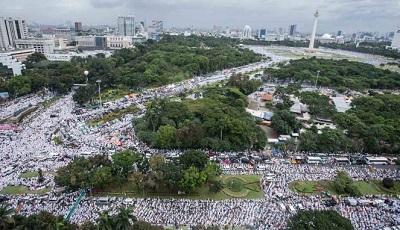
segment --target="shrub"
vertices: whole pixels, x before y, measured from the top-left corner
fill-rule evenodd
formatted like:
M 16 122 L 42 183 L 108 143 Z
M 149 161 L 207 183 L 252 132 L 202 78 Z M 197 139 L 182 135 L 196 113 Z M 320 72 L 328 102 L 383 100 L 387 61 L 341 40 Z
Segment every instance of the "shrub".
M 383 186 L 386 188 L 390 189 L 394 187 L 394 183 L 393 179 L 389 178 L 384 178 L 382 182 Z

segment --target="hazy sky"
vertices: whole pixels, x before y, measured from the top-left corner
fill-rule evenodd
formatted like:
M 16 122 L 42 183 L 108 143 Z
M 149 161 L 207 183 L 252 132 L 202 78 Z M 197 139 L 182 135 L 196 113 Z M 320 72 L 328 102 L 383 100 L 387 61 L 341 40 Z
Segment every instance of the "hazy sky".
M 220 25 L 241 28 L 247 24 L 254 28 L 267 28 L 271 29 L 279 27 L 287 28 L 289 24 L 298 24 L 298 30 L 304 32 L 311 31 L 314 10 L 318 8 L 320 12 L 319 32 L 332 32 L 340 29 L 347 32 L 366 31 L 377 31 L 382 32 L 393 31 L 400 23 L 400 0 L 0 0 L 0 16 L 18 16 L 23 17 L 27 20 L 43 24 L 61 24 L 67 21 L 82 21 L 84 25 L 107 24 L 114 25 L 118 15 L 134 15 L 140 20 L 145 20 L 149 22 L 153 19 L 164 20 L 166 26 L 184 27 L 189 26 L 205 28 L 210 28 L 214 25 Z

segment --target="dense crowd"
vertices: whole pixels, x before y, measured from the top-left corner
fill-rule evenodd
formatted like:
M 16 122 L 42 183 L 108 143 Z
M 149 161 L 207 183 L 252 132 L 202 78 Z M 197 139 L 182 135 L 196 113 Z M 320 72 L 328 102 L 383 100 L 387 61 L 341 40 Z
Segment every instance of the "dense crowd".
M 103 107 L 77 113 L 72 97 L 72 93 L 57 100 L 47 108 L 41 107 L 20 124 L 20 131 L 0 133 L 0 163 L 1 171 L 0 190 L 9 185 L 23 185 L 33 190 L 48 187 L 54 187 L 53 176 L 50 172 L 68 164 L 74 157 L 102 153 L 112 153 L 121 149 L 131 148 L 144 154 L 162 153 L 171 156 L 179 155 L 180 151 L 165 151 L 152 149 L 137 139 L 132 126 L 132 119 L 136 116 L 142 116 L 145 111 L 144 103 L 155 97 L 167 97 L 208 84 L 226 79 L 234 72 L 247 72 L 271 64 L 266 61 L 244 67 L 221 71 L 214 76 L 200 77 L 154 89 L 145 90 L 140 96 L 125 98 L 108 103 Z M 295 180 L 312 180 L 331 179 L 337 170 L 346 170 L 355 180 L 378 179 L 385 177 L 400 178 L 399 170 L 379 169 L 372 171 L 365 167 L 315 166 L 298 166 L 280 163 L 264 165 L 262 170 L 256 170 L 245 165 L 231 165 L 234 170 L 224 171 L 231 174 L 255 173 L 265 175 L 260 182 L 265 193 L 264 199 L 256 200 L 244 200 L 236 199 L 223 201 L 149 198 L 145 199 L 111 198 L 105 203 L 98 202 L 100 198 L 88 197 L 81 202 L 71 220 L 75 223 L 82 223 L 86 221 L 94 221 L 98 216 L 98 212 L 105 210 L 115 212 L 121 207 L 131 207 L 138 218 L 155 224 L 168 226 L 191 225 L 229 225 L 233 226 L 246 225 L 262 229 L 281 229 L 285 227 L 286 221 L 293 213 L 286 208 L 291 205 L 297 209 L 327 209 L 318 196 L 301 197 L 288 189 L 288 183 Z M 45 196 L 34 195 L 6 196 L 14 207 L 20 207 L 20 213 L 26 215 L 45 210 L 58 215 L 65 215 L 78 195 L 78 193 L 57 193 L 53 190 Z M 399 224 L 392 209 L 370 206 L 351 206 L 341 203 L 337 206 L 331 207 L 350 219 L 357 229 L 372 229 Z M 112 111 L 126 108 L 133 105 L 137 106 L 139 110 L 136 114 L 126 114 L 120 118 L 95 126 L 88 125 L 88 121 L 100 117 Z M 6 116 L 33 104 L 37 105 L 45 99 L 30 96 L 23 100 L 13 101 L 1 107 L 1 116 Z M 22 172 L 44 170 L 44 179 L 40 184 L 36 178 L 24 179 L 20 177 Z M 57 144 L 53 138 L 58 135 L 63 142 Z
M 289 189 L 288 184 L 295 180 L 322 180 L 331 179 L 338 171 L 345 170 L 356 180 L 377 179 L 383 176 L 396 178 L 400 176 L 398 170 L 388 169 L 377 169 L 373 171 L 366 167 L 316 166 L 302 165 L 268 164 L 264 172 L 256 172 L 263 175 L 261 183 L 265 196 L 262 200 L 246 200 L 236 199 L 220 201 L 208 200 L 166 199 L 149 198 L 145 199 L 90 197 L 83 200 L 78 207 L 72 219 L 74 223 L 82 223 L 86 221 L 95 221 L 98 217 L 98 213 L 108 209 L 111 214 L 117 212 L 119 208 L 124 207 L 131 208 L 135 216 L 151 223 L 167 226 L 198 225 L 241 226 L 245 225 L 254 227 L 258 229 L 281 229 L 285 227 L 287 219 L 298 210 L 306 209 L 321 210 L 333 209 L 350 219 L 356 229 L 380 229 L 387 226 L 395 226 L 400 224 L 400 219 L 397 215 L 400 211 L 400 201 L 394 197 L 378 196 L 357 198 L 357 200 L 370 201 L 368 205 L 351 205 L 345 202 L 345 197 L 337 206 L 326 206 L 323 196 L 301 196 Z M 79 193 L 72 193 L 62 195 L 11 197 L 11 202 L 15 207 L 20 206 L 23 214 L 29 214 L 45 210 L 61 215 L 66 215 Z M 371 205 L 375 200 L 391 200 L 391 205 L 386 204 L 377 206 Z M 241 174 L 245 171 L 230 171 L 225 173 Z

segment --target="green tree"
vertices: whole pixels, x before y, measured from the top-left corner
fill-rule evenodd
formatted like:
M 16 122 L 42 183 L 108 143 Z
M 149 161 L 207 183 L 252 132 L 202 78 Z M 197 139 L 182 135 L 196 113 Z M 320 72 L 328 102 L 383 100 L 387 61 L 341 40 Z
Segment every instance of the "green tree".
M 114 223 L 113 218 L 109 215 L 107 211 L 106 212 L 100 213 L 98 219 L 97 218 L 98 225 L 98 229 L 101 230 L 113 230 Z
M 115 225 L 115 229 L 120 230 L 127 230 L 131 229 L 132 222 L 133 223 L 137 221 L 136 217 L 132 214 L 132 210 L 131 209 L 121 208 L 116 216 L 113 217 L 114 221 L 113 221 Z
M 203 152 L 201 151 L 191 150 L 183 153 L 179 158 L 179 162 L 183 169 L 187 169 L 193 166 L 194 167 L 201 171 L 205 168 L 208 161 L 208 159 L 207 155 Z
M 279 110 L 274 112 L 274 114 L 271 119 L 272 123 L 271 125 L 273 129 L 277 131 L 280 134 L 288 134 L 290 135 L 293 131 L 297 131 L 299 129 L 300 125 L 297 121 L 295 117 L 290 111 L 286 110 Z
M 95 169 L 91 178 L 93 186 L 97 188 L 103 188 L 107 185 L 113 180 L 112 171 L 111 167 L 106 166 L 104 167 L 100 167 Z
M 176 138 L 176 128 L 170 125 L 163 125 L 158 129 L 156 137 L 156 143 L 159 148 L 171 148 L 175 146 Z
M 192 192 L 206 181 L 206 175 L 202 174 L 196 167 L 191 166 L 183 172 L 183 176 L 179 184 L 180 189 L 181 189 L 187 193 L 192 193 Z
M 12 216 L 14 214 L 14 210 L 7 204 L 1 204 L 0 207 L 0 229 L 7 229 L 12 227 L 15 223 L 15 222 Z
M 288 229 L 293 230 L 311 230 L 315 229 L 336 230 L 353 230 L 354 228 L 351 223 L 349 219 L 341 216 L 338 212 L 331 210 L 325 210 L 321 211 L 317 210 L 312 210 L 308 211 L 300 211 L 295 215 L 291 217 L 288 222 Z
M 112 159 L 113 165 L 112 165 L 115 176 L 116 174 L 120 179 L 124 180 L 128 177 L 128 173 L 132 171 L 134 167 L 134 163 L 140 162 L 141 158 L 137 153 L 130 150 L 125 150 L 112 155 Z

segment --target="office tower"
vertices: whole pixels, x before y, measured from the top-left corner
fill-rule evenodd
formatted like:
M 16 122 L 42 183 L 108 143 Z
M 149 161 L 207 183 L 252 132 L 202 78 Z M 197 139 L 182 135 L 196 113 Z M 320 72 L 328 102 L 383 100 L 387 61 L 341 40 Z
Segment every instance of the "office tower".
M 252 30 L 250 26 L 248 25 L 246 25 L 243 30 L 243 38 L 251 38 L 252 36 Z
M 293 24 L 289 26 L 289 35 L 291 36 L 295 36 L 296 34 L 297 25 L 295 24 Z
M 135 36 L 135 28 L 134 17 L 132 16 L 121 16 L 119 17 L 118 18 L 118 32 L 120 35 L 127 36 Z
M 343 34 L 343 33 L 340 29 L 337 33 L 337 36 L 342 36 Z
M 395 49 L 399 49 L 400 51 L 400 28 L 395 31 L 391 46 L 391 47 Z
M 163 21 L 157 20 L 153 20 L 151 26 L 149 26 L 149 33 L 150 39 L 157 40 L 157 41 L 160 40 L 161 35 L 163 32 Z
M 309 48 L 310 51 L 314 49 L 314 43 L 317 29 L 318 21 L 318 17 L 319 15 L 318 10 L 317 10 L 314 15 L 315 18 L 314 19 L 313 31 L 312 32 L 310 41 Z
M 75 22 L 75 32 L 82 32 L 82 23 L 80 22 Z
M 260 29 L 259 34 L 259 39 L 264 40 L 266 37 L 267 32 L 266 29 Z
M 6 18 L 0 17 L 0 50 L 9 50 L 14 48 L 15 46 L 15 40 L 18 39 L 23 39 L 27 37 L 28 30 L 26 24 L 25 20 L 17 18 Z

